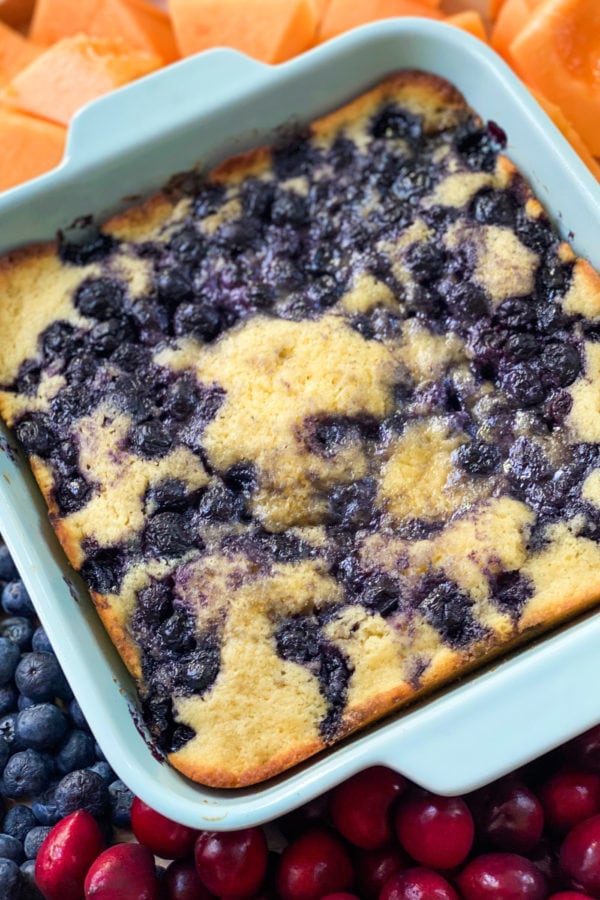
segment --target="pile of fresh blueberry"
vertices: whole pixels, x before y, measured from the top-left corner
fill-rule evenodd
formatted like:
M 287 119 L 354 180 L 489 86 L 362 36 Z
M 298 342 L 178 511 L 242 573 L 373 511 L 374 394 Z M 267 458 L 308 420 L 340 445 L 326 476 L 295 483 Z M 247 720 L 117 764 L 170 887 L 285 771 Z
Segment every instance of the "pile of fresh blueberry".
M 487 787 L 463 797 L 443 798 L 421 789 L 391 770 L 377 765 L 358 774 L 325 794 L 268 826 L 221 833 L 194 830 L 166 819 L 132 794 L 109 767 L 84 720 L 5 546 L 0 543 L 0 809 L 0 900 L 214 900 L 517 900 L 600 900 L 600 725 L 568 744 Z

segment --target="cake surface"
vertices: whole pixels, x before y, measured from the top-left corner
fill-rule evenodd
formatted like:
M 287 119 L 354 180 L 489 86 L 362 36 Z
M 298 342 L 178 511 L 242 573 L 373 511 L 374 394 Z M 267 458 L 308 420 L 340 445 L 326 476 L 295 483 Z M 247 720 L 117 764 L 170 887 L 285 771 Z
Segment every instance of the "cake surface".
M 512 646 L 598 602 L 600 592 L 600 276 L 559 237 L 522 176 L 501 152 L 506 139 L 498 126 L 484 124 L 451 85 L 425 72 L 399 72 L 348 105 L 278 143 L 227 161 L 208 175 L 162 193 L 108 222 L 82 245 L 59 241 L 16 251 L 0 261 L 0 412 L 26 451 L 66 555 L 88 584 L 99 614 L 139 688 L 146 722 L 158 745 L 176 767 L 193 779 L 212 786 L 237 787 L 262 781 Z

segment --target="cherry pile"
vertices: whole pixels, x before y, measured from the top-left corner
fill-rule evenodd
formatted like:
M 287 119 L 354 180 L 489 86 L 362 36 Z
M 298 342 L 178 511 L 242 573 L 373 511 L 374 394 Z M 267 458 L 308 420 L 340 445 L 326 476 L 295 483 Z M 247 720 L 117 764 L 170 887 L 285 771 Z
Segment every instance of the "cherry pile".
M 41 847 L 35 865 L 35 881 L 46 900 L 119 900 L 212 900 L 415 900 L 582 900 L 600 897 L 600 729 L 599 725 L 568 744 L 484 788 L 462 797 L 441 797 L 420 788 L 391 770 L 378 765 L 355 775 L 331 791 L 269 825 L 228 832 L 195 831 L 170 821 L 135 797 L 131 810 L 131 827 L 137 842 L 106 846 L 103 831 L 90 813 L 79 809 L 53 827 Z M 155 856 L 172 861 L 165 867 L 155 865 Z M 268 847 L 285 845 L 279 853 Z

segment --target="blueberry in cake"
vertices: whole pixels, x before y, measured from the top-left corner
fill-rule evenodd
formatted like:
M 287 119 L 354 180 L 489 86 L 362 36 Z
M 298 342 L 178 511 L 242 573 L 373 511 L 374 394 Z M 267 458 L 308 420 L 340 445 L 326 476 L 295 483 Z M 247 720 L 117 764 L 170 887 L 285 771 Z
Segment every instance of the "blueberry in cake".
M 86 580 L 104 624 L 139 686 L 146 722 L 172 763 L 189 777 L 213 786 L 256 784 L 527 637 L 593 604 L 600 596 L 600 277 L 560 239 L 518 170 L 502 153 L 504 137 L 498 127 L 486 127 L 450 84 L 422 72 L 402 72 L 284 142 L 250 152 L 118 216 L 82 246 L 64 241 L 13 252 L 0 265 L 0 409 L 27 453 L 67 557 Z

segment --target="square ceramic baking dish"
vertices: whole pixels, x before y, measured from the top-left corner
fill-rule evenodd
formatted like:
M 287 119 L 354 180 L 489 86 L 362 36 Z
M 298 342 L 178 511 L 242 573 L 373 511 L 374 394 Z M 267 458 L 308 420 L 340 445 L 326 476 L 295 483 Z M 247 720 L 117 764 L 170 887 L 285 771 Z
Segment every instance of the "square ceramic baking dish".
M 153 753 L 139 715 L 134 686 L 95 613 L 89 596 L 67 562 L 48 523 L 46 508 L 23 459 L 3 431 L 0 452 L 0 527 L 76 695 L 111 765 L 136 794 L 165 815 L 197 828 L 234 829 L 278 817 L 370 764 L 386 764 L 433 791 L 456 795 L 484 784 L 600 721 L 600 698 L 595 687 L 600 681 L 600 613 L 593 613 L 413 707 L 394 716 L 268 783 L 244 790 L 218 791 L 192 784 Z M 155 191 L 173 175 L 199 163 L 204 166 L 266 140 L 281 123 L 311 119 L 342 104 L 397 68 L 418 68 L 433 71 L 454 83 L 483 117 L 498 123 L 508 134 L 507 153 L 522 170 L 564 234 L 579 252 L 600 267 L 600 187 L 508 68 L 486 46 L 457 29 L 423 20 L 408 19 L 383 22 L 358 30 L 279 67 L 266 67 L 230 50 L 216 50 L 184 61 L 99 101 L 79 113 L 71 127 L 65 160 L 57 170 L 0 197 L 0 251 L 49 237 L 91 211 L 100 219 L 125 205 L 124 199 Z

